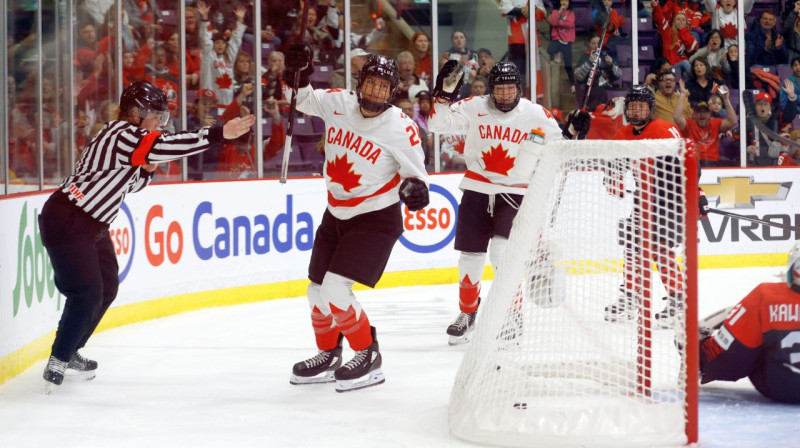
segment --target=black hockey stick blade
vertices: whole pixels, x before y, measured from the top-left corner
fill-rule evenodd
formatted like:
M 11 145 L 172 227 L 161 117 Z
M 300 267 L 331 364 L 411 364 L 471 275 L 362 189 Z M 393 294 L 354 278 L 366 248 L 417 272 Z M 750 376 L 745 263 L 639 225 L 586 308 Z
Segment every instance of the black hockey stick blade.
M 708 213 L 711 213 L 730 217 L 736 219 L 744 220 L 760 224 L 762 225 L 774 227 L 786 230 L 794 231 L 799 230 L 798 226 L 787 225 L 763 220 L 755 217 L 737 214 L 718 209 L 710 208 Z
M 760 119 L 759 119 L 755 110 L 755 105 L 753 95 L 751 90 L 746 89 L 742 91 L 742 98 L 745 108 L 747 119 L 751 121 L 758 130 L 760 132 L 766 135 L 770 139 L 798 149 L 800 149 L 800 143 L 784 137 L 780 135 L 770 128 Z
M 300 75 L 301 70 L 296 70 L 294 74 L 289 111 L 287 121 L 288 121 L 281 168 L 280 183 L 285 184 L 287 181 L 289 160 L 292 149 L 291 145 L 294 125 L 294 120 L 296 112 L 297 92 L 299 87 Z M 304 42 L 307 28 L 309 1 L 307 0 L 303 4 L 303 8 L 301 22 L 301 31 L 300 36 L 301 42 Z

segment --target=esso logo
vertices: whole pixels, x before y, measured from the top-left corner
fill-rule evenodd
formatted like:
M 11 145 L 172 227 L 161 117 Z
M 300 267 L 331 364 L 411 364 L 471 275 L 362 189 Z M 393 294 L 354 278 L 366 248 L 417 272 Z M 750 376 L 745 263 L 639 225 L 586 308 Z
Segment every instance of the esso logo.
M 120 283 L 125 279 L 129 272 L 133 261 L 136 240 L 133 220 L 131 212 L 127 205 L 123 202 L 121 205 L 117 218 L 109 228 L 109 232 L 116 256 L 119 264 L 122 268 L 119 273 L 119 279 Z
M 455 237 L 458 203 L 453 195 L 442 186 L 431 184 L 429 189 L 430 195 L 430 203 L 426 208 L 412 213 L 407 207 L 403 206 L 402 213 L 404 233 L 399 240 L 406 248 L 419 253 L 429 253 L 437 251 L 447 246 Z
M 165 259 L 174 264 L 178 263 L 182 255 L 183 245 L 183 229 L 177 221 L 168 221 L 163 218 L 163 206 L 159 205 L 155 205 L 150 208 L 147 214 L 145 222 L 145 238 L 144 242 L 147 260 L 152 266 L 157 267 L 164 263 Z

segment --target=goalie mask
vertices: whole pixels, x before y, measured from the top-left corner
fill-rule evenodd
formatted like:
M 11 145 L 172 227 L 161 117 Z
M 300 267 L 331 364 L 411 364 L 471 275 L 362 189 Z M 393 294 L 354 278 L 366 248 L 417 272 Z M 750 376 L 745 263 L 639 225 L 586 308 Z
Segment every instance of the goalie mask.
M 650 122 L 653 119 L 655 110 L 655 102 L 656 102 L 654 93 L 646 85 L 637 85 L 630 88 L 626 94 L 624 100 L 624 115 L 627 122 L 635 126 L 643 126 Z M 647 104 L 649 108 L 649 114 L 645 117 L 631 117 L 628 112 L 629 104 L 636 102 L 642 102 Z
M 165 93 L 160 89 L 154 85 L 146 81 L 136 81 L 125 88 L 120 98 L 120 118 L 133 118 L 132 111 L 134 109 L 138 110 L 136 116 L 143 120 L 150 114 L 155 114 L 159 116 L 159 123 L 162 127 L 166 125 L 169 119 L 168 101 Z
M 796 292 L 800 293 L 800 242 L 797 242 L 789 252 L 787 267 L 787 285 Z
M 390 107 L 390 101 L 397 91 L 399 84 L 399 71 L 396 62 L 392 59 L 382 55 L 372 55 L 363 66 L 359 74 L 357 93 L 359 104 L 364 110 L 372 112 L 382 112 Z M 378 91 L 373 90 L 380 87 L 367 82 L 367 78 L 371 76 L 385 80 L 389 82 L 389 88 L 384 91 L 382 89 Z
M 491 68 L 488 78 L 488 85 L 489 95 L 497 109 L 503 112 L 510 112 L 516 107 L 520 100 L 521 96 L 521 75 L 518 69 L 514 63 L 509 61 L 500 61 Z M 495 87 L 500 85 L 514 85 L 516 89 L 516 96 L 509 102 L 499 102 L 495 96 Z

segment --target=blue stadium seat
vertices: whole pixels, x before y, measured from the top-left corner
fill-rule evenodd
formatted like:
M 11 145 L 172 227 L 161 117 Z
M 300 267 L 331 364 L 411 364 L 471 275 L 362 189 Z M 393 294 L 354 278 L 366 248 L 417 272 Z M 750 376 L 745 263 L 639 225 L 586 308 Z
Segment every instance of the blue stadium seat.
M 617 45 L 617 60 L 620 67 L 631 67 L 632 59 L 632 49 L 631 45 Z
M 333 67 L 326 65 L 322 65 L 320 66 L 316 66 L 314 71 L 309 79 L 311 84 L 314 88 L 328 88 L 330 85 L 330 81 L 333 71 Z

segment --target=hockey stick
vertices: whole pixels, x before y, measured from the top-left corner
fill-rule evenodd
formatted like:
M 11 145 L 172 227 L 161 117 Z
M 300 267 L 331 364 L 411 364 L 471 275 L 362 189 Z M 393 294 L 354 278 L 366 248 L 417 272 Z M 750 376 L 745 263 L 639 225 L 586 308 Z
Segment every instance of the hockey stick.
M 605 25 L 599 42 L 598 47 L 595 51 L 596 53 L 596 57 L 588 76 L 587 81 L 587 89 L 585 95 L 584 102 L 581 110 L 587 110 L 591 90 L 594 84 L 594 80 L 601 57 L 602 50 L 607 32 L 609 26 L 611 22 L 610 17 L 610 9 L 605 10 L 609 15 Z
M 297 94 L 300 78 L 300 72 L 303 70 L 296 70 L 294 74 L 290 104 L 287 129 L 281 168 L 280 183 L 286 183 L 287 181 L 289 158 L 293 147 L 291 147 L 296 110 Z M 307 29 L 308 10 L 309 8 L 308 2 L 311 0 L 304 0 L 301 22 L 301 26 L 300 43 L 304 42 Z
M 757 115 L 752 91 L 746 89 L 742 91 L 742 98 L 745 108 L 746 116 L 754 125 L 759 131 L 771 139 L 800 150 L 800 143 L 784 137 L 780 135 L 765 124 Z
M 710 208 L 708 213 L 712 213 L 730 217 L 736 219 L 744 220 L 760 224 L 767 226 L 770 226 L 786 230 L 798 230 L 798 226 L 791 226 L 767 221 L 745 215 L 741 215 L 733 213 L 718 209 Z

